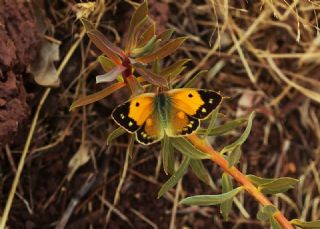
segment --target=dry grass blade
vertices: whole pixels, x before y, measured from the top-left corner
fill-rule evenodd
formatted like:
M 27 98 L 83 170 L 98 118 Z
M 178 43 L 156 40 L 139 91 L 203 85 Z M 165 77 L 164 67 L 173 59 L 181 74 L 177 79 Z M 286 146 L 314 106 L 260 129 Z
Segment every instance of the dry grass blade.
M 271 57 L 267 57 L 267 60 L 271 68 L 278 76 L 278 77 L 289 85 L 297 90 L 309 98 L 319 103 L 320 103 L 320 94 L 316 92 L 306 88 L 294 82 L 285 76 L 283 73 L 277 66 Z

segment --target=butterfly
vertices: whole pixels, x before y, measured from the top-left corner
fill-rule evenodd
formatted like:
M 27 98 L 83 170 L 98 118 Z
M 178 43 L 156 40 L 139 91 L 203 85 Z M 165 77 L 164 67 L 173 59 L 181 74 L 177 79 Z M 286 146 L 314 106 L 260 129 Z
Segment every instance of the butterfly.
M 176 137 L 189 135 L 196 131 L 200 124 L 200 120 L 207 118 L 220 103 L 223 97 L 218 93 L 210 90 L 186 88 L 182 88 L 180 89 L 174 89 L 158 93 L 146 93 L 139 95 L 116 107 L 113 111 L 111 115 L 115 122 L 129 132 L 136 134 L 136 140 L 145 145 L 151 144 L 161 140 L 165 134 L 170 137 Z

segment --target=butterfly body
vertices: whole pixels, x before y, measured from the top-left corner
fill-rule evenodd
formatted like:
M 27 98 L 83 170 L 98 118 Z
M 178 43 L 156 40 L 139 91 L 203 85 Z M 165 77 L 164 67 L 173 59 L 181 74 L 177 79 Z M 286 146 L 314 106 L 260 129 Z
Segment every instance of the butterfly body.
M 187 135 L 192 133 L 200 126 L 200 120 L 208 117 L 214 109 L 218 106 L 222 99 L 221 95 L 213 91 L 185 88 L 181 89 L 175 89 L 164 92 L 158 94 L 154 93 L 148 93 L 142 94 L 116 107 L 112 113 L 112 116 L 115 121 L 129 132 L 136 133 L 136 139 L 143 144 L 150 144 L 161 140 L 165 134 L 171 137 L 175 137 Z

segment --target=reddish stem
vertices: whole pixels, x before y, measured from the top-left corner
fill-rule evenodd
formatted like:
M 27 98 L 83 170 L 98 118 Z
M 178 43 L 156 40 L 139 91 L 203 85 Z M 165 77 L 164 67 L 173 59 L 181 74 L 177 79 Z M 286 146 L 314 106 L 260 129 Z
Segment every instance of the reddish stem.
M 225 158 L 212 148 L 211 145 L 206 144 L 202 139 L 195 135 L 191 135 L 187 137 L 193 144 L 197 148 L 203 152 L 210 155 L 210 159 L 217 164 L 227 173 L 231 176 L 239 183 L 245 188 L 245 190 L 264 206 L 268 205 L 272 205 L 268 198 L 256 188 L 247 177 L 236 168 L 234 167 L 229 167 L 228 162 Z M 293 227 L 290 223 L 279 210 L 274 216 L 274 217 L 282 227 L 284 229 L 293 229 Z

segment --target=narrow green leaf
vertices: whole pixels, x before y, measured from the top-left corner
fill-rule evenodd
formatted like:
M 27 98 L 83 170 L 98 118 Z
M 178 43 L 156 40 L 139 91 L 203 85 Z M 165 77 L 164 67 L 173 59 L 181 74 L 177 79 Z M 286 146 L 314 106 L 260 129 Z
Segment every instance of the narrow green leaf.
M 278 212 L 278 209 L 273 205 L 265 205 L 267 206 L 263 206 L 258 212 L 257 215 L 257 219 L 261 221 L 270 221 L 270 220 L 273 216 L 274 214 Z
M 191 158 L 194 159 L 205 159 L 210 158 L 210 155 L 204 153 L 195 148 L 189 141 L 184 138 L 171 138 L 171 142 L 174 147 L 175 148 L 179 151 L 186 156 Z
M 294 219 L 290 221 L 291 224 L 299 227 L 305 229 L 319 229 L 320 227 L 320 220 L 312 221 L 307 222 L 299 220 L 300 219 Z
M 188 197 L 184 199 L 180 202 L 180 204 L 195 205 L 207 206 L 210 205 L 217 205 L 222 203 L 237 195 L 238 193 L 244 189 L 242 186 L 241 186 L 229 192 L 217 195 L 199 195 Z
M 170 177 L 168 181 L 167 180 L 161 188 L 158 194 L 158 198 L 160 198 L 162 196 L 169 190 L 173 187 L 175 186 L 185 173 L 189 165 L 191 159 L 186 157 L 183 161 L 180 166 L 174 174 Z
M 165 87 L 167 86 L 167 80 L 163 77 L 159 75 L 154 73 L 141 65 L 137 64 L 136 66 L 135 64 L 136 70 L 145 80 L 154 85 Z
M 257 186 L 269 183 L 278 179 L 279 178 L 263 178 L 253 175 L 250 174 L 245 176 L 255 185 L 256 186 Z
M 288 177 L 280 177 L 282 178 L 277 178 L 277 179 L 269 183 L 263 184 L 258 186 L 258 188 L 262 193 L 267 194 L 271 194 L 282 193 L 287 191 L 290 189 L 294 188 L 294 185 L 300 180 Z
M 208 130 L 208 136 L 215 136 L 222 135 L 238 127 L 248 120 L 245 118 L 239 118 L 234 120 L 233 120 L 224 124 L 220 126 L 214 127 L 213 128 Z M 199 129 L 197 132 L 197 134 L 203 135 L 206 134 L 207 129 Z
M 121 127 L 118 127 L 118 128 L 114 130 L 108 135 L 107 140 L 107 145 L 110 145 L 114 139 L 115 139 L 126 133 L 127 133 L 127 131 Z
M 229 167 L 235 166 L 238 162 L 239 163 L 241 156 L 242 153 L 241 148 L 239 145 L 238 148 L 237 146 L 234 150 L 233 149 L 230 153 L 227 158 L 229 165 Z
M 115 65 L 111 59 L 103 55 L 101 55 L 97 58 L 101 66 L 105 72 L 107 72 L 111 70 L 111 69 L 115 67 Z
M 132 58 L 137 58 L 145 55 L 153 51 L 155 47 L 156 37 L 157 36 L 153 36 L 148 42 L 145 46 L 138 48 L 134 48 L 131 52 L 131 54 L 130 54 Z
M 163 69 L 160 74 L 164 77 L 169 78 L 172 80 L 175 77 L 179 74 L 180 74 L 182 70 L 184 65 L 192 59 L 182 59 Z
M 238 139 L 234 142 L 227 146 L 222 149 L 221 154 L 223 154 L 227 152 L 231 152 L 233 150 L 237 147 L 243 144 L 249 135 L 251 130 L 253 120 L 254 116 L 254 112 L 252 112 L 249 117 L 248 120 L 247 126 L 243 133 L 242 134 L 239 139 Z
M 158 35 L 158 38 L 162 41 L 166 41 L 170 39 L 172 35 L 175 30 L 173 29 L 168 29 L 162 32 L 162 33 Z
M 162 158 L 163 168 L 166 174 L 168 174 L 172 175 L 174 172 L 175 157 L 175 153 L 169 137 L 165 135 L 162 141 L 161 142 L 161 154 Z
M 202 161 L 200 160 L 198 160 L 192 159 L 190 163 L 192 170 L 197 177 L 206 184 L 213 188 L 214 186 L 211 176 L 207 169 L 205 167 Z
M 136 59 L 137 62 L 141 62 L 145 64 L 152 62 L 157 59 L 159 59 L 159 60 L 171 54 L 177 50 L 187 38 L 185 37 L 179 37 L 181 38 L 177 38 L 170 41 L 164 45 L 158 48 L 153 52 L 150 54 Z
M 194 87 L 194 84 L 197 79 L 201 77 L 208 72 L 207 70 L 203 70 L 199 72 L 186 83 L 183 87 L 186 88 Z
M 211 115 L 209 124 L 207 128 L 207 132 L 205 133 L 204 137 L 207 137 L 208 135 L 209 130 L 213 128 L 217 119 L 217 118 L 219 111 L 220 107 L 220 103 L 216 109 L 215 109 Z
M 247 175 L 246 177 L 256 186 L 257 186 L 260 191 L 266 194 L 273 194 L 285 192 L 290 189 L 295 187 L 293 186 L 300 180 L 288 177 L 272 178 L 262 178 L 257 176 L 251 175 Z
M 122 57 L 123 59 L 125 55 L 123 51 L 111 42 L 99 31 L 95 29 L 93 29 L 86 32 L 92 42 L 109 58 L 116 64 L 119 65 L 121 64 L 121 61 L 119 57 L 118 56 Z
M 221 213 L 224 219 L 224 220 L 228 220 L 228 217 L 230 213 L 232 208 L 233 198 L 232 196 L 231 198 L 222 203 L 221 202 L 220 209 Z M 222 191 L 223 193 L 227 193 L 233 190 L 233 186 L 231 178 L 227 173 L 223 173 L 222 178 Z
M 126 84 L 122 82 L 117 82 L 119 83 L 114 83 L 114 84 L 96 93 L 80 98 L 72 103 L 69 109 L 70 111 L 74 109 L 75 108 L 82 106 L 87 105 L 100 100 L 108 96 L 118 90 L 125 86 L 126 86 Z
M 137 9 L 134 13 L 131 19 L 129 27 L 127 40 L 126 45 L 126 52 L 130 50 L 131 48 L 133 36 L 133 33 L 137 25 L 147 16 L 148 12 L 148 8 L 147 1 L 144 1 Z

